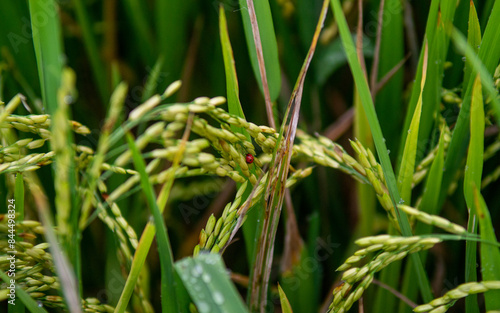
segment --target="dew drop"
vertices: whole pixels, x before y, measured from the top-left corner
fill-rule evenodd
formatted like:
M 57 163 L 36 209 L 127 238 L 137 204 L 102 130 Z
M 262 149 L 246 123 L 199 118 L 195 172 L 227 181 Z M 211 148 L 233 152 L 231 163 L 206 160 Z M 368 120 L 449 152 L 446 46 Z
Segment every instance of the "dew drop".
M 400 197 L 399 204 L 404 204 L 405 201 L 401 198 Z
M 197 266 L 193 267 L 192 271 L 192 275 L 195 277 L 199 277 L 203 272 L 203 271 L 200 265 L 195 265 Z
M 41 308 L 43 307 L 43 303 L 41 301 L 37 301 L 37 306 Z
M 387 150 L 387 154 L 390 154 L 390 150 Z
M 204 302 L 199 302 L 197 303 L 197 307 L 199 311 L 199 312 L 203 313 L 206 312 L 208 313 L 210 310 L 210 308 L 208 304 Z
M 202 279 L 205 283 L 209 283 L 211 280 L 210 274 L 209 276 L 207 273 L 205 273 L 202 275 Z
M 223 295 L 219 292 L 214 292 L 213 297 L 214 302 L 219 305 L 222 305 L 224 303 L 224 299 Z
M 465 62 L 466 61 L 466 57 L 462 57 L 462 61 Z

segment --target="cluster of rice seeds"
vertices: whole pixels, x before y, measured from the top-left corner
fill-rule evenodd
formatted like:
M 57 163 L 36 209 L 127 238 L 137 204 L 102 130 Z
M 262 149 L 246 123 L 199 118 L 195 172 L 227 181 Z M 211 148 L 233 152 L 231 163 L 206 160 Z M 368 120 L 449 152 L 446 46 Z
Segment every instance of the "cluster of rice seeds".
M 228 203 L 225 208 L 221 217 L 217 221 L 214 215 L 212 214 L 207 222 L 205 229 L 202 229 L 199 236 L 199 243 L 195 248 L 193 254 L 194 256 L 198 255 L 201 251 L 209 251 L 212 253 L 218 253 L 226 244 L 237 222 L 239 215 L 237 210 L 242 200 L 243 194 L 247 187 L 247 181 L 240 186 L 237 192 L 235 199 L 232 203 Z
M 398 205 L 398 208 L 403 211 L 407 214 L 414 217 L 421 222 L 431 225 L 435 226 L 451 233 L 462 235 L 466 234 L 467 230 L 463 227 L 448 220 L 442 217 L 426 213 L 406 205 Z
M 83 300 L 82 301 L 82 308 L 84 312 L 103 312 L 110 313 L 114 312 L 115 308 L 111 306 L 106 304 L 102 304 L 98 299 L 94 298 L 88 298 Z
M 359 300 L 363 293 L 371 283 L 376 272 L 381 270 L 393 262 L 400 260 L 412 253 L 429 249 L 442 240 L 435 237 L 420 237 L 416 236 L 410 237 L 401 237 L 384 235 L 361 238 L 355 243 L 362 248 L 354 253 L 354 255 L 348 258 L 336 271 L 345 271 L 342 277 L 344 282 L 342 286 L 335 289 L 333 293 L 334 298 L 329 308 L 329 312 L 336 313 L 342 313 L 348 311 L 355 301 Z M 368 255 L 374 252 L 378 252 L 377 256 L 361 267 L 353 266 L 358 263 Z
M 39 115 L 31 115 L 21 116 L 12 114 L 7 116 L 3 122 L 0 126 L 0 128 L 14 128 L 20 131 L 24 132 L 28 132 L 32 133 L 37 134 L 43 139 L 50 139 L 51 135 L 50 130 L 51 120 L 47 114 Z M 72 130 L 76 133 L 84 135 L 90 134 L 90 130 L 85 126 L 78 122 L 74 121 L 70 121 L 70 126 Z
M 266 184 L 267 174 L 266 172 L 255 189 L 251 199 L 246 199 L 242 204 L 242 196 L 247 187 L 247 182 L 243 183 L 237 192 L 235 199 L 232 203 L 228 203 L 225 208 L 222 215 L 217 221 L 214 215 L 211 215 L 205 228 L 200 232 L 199 243 L 195 248 L 193 254 L 195 257 L 201 251 L 209 251 L 212 253 L 218 253 L 227 243 L 244 209 L 252 206 L 262 197 Z M 286 181 L 286 186 L 287 188 L 291 187 L 300 180 L 308 176 L 312 173 L 312 167 L 307 167 L 309 168 L 295 170 Z
M 339 169 L 341 170 L 340 163 L 344 163 L 342 156 L 345 152 L 343 148 L 324 137 L 320 137 L 317 139 L 299 130 L 297 132 L 297 137 L 300 141 L 300 143 L 294 145 L 293 149 L 293 153 L 300 157 L 304 157 L 311 160 L 315 163 L 328 167 Z
M 130 250 L 129 244 L 134 250 L 137 249 L 138 243 L 137 235 L 134 230 L 126 220 L 121 213 L 121 211 L 116 203 L 107 201 L 113 216 L 110 216 L 102 203 L 98 202 L 98 199 L 94 199 L 94 204 L 98 209 L 98 216 L 103 222 L 115 235 L 119 243 L 117 257 L 123 269 L 130 270 L 131 263 L 133 258 L 133 251 Z M 139 277 L 138 282 L 135 286 L 134 291 L 139 300 L 141 307 L 142 305 L 143 312 L 153 312 L 151 304 L 145 295 L 144 291 L 142 288 L 141 277 Z M 123 274 L 126 275 L 125 271 Z
M 355 141 L 351 141 L 351 145 L 358 156 L 359 162 L 346 154 L 343 155 L 345 162 L 351 165 L 358 170 L 361 174 L 365 176 L 373 187 L 377 197 L 381 205 L 387 212 L 389 218 L 394 226 L 399 230 L 399 226 L 394 208 L 390 197 L 381 165 L 376 160 L 371 150 L 366 148 L 357 140 Z M 360 167 L 363 169 L 358 169 Z
M 37 238 L 36 234 L 40 234 L 45 231 L 39 222 L 26 220 L 18 223 L 18 235 L 27 241 L 16 241 L 16 282 L 32 297 L 49 307 L 61 307 L 63 304 L 62 299 L 58 296 L 47 295 L 47 293 L 53 293 L 61 288 L 58 279 L 53 274 L 55 271 L 52 257 L 50 253 L 46 251 L 49 247 L 48 243 L 43 243 L 35 245 L 31 242 Z M 7 271 L 10 265 L 7 252 L 11 250 L 8 243 L 8 233 L 7 220 L 2 214 L 0 217 L 0 252 L 5 256 L 0 257 L 0 270 Z M 0 283 L 0 301 L 6 299 L 8 295 L 7 285 Z
M 119 214 L 120 218 L 121 224 L 117 219 L 112 217 L 107 213 L 106 209 L 102 203 L 94 203 L 98 209 L 98 216 L 101 221 L 111 230 L 118 240 L 119 245 L 118 246 L 119 252 L 118 256 L 120 261 L 126 267 L 124 268 L 129 268 L 133 257 L 132 252 L 128 244 L 134 242 L 136 249 L 137 243 L 136 245 L 137 240 L 136 236 L 133 241 L 129 241 L 128 234 L 126 230 L 130 227 L 124 218 Z M 125 223 L 125 229 L 121 225 Z
M 52 293 L 57 293 L 61 288 L 58 277 L 54 275 L 55 271 L 52 256 L 47 250 L 49 246 L 47 242 L 34 245 L 30 242 L 36 239 L 38 234 L 44 235 L 44 229 L 39 221 L 25 220 L 17 223 L 18 235 L 27 241 L 16 241 L 16 281 L 31 297 L 40 303 L 43 307 L 53 308 L 66 309 L 63 299 L 59 296 Z M 0 215 L 0 251 L 4 256 L 0 257 L 0 270 L 6 271 L 10 265 L 10 261 L 7 258 L 7 253 L 11 250 L 8 246 L 8 233 L 7 220 L 4 215 Z M 113 312 L 114 308 L 108 305 L 102 304 L 96 299 L 92 298 L 82 300 L 82 307 L 85 312 Z M 7 299 L 9 291 L 6 284 L 0 284 L 0 301 Z
M 413 311 L 419 313 L 423 312 L 436 313 L 443 313 L 447 311 L 457 300 L 465 297 L 472 294 L 482 293 L 486 292 L 490 290 L 500 290 L 500 281 L 483 281 L 481 282 L 471 282 L 460 285 L 456 288 L 449 291 L 443 296 L 439 298 L 433 300 L 427 304 L 421 305 L 416 307 Z M 497 311 L 490 311 L 493 312 L 499 312 Z

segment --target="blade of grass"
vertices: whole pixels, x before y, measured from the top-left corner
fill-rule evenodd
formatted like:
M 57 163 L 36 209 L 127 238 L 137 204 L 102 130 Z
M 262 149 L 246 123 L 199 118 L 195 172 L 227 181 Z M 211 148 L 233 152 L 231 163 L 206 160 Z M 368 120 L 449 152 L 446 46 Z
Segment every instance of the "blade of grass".
M 82 0 L 73 0 L 77 19 L 82 32 L 85 49 L 89 58 L 92 71 L 101 99 L 102 103 L 106 103 L 109 96 L 109 87 L 106 77 L 105 67 L 99 52 L 96 39 L 93 34 L 90 18 L 87 10 Z
M 205 254 L 203 253 L 193 258 L 186 258 L 176 263 L 175 268 L 196 305 L 199 313 L 219 313 L 248 312 L 244 304 L 235 287 L 231 282 L 223 262 L 219 254 Z
M 58 106 L 57 95 L 58 90 L 61 84 L 62 62 L 62 47 L 60 26 L 54 0 L 43 1 L 41 0 L 30 0 L 29 4 L 31 20 L 31 26 L 33 30 L 33 41 L 36 57 L 40 83 L 42 91 L 42 95 L 45 108 L 49 114 L 53 114 L 56 110 Z M 52 17 L 41 20 L 35 17 L 40 16 L 47 16 L 49 13 Z
M 469 46 L 473 48 L 474 51 L 477 55 L 481 42 L 481 31 L 479 22 L 475 6 L 473 1 L 470 1 L 469 17 L 467 42 Z M 467 87 L 472 71 L 470 62 L 465 62 L 464 75 L 462 86 L 465 88 Z
M 173 255 L 166 227 L 161 213 L 158 207 L 157 202 L 152 185 L 146 172 L 146 167 L 145 162 L 140 153 L 130 132 L 127 136 L 127 141 L 134 161 L 135 169 L 139 172 L 140 176 L 141 185 L 146 197 L 147 202 L 154 218 L 155 226 L 157 231 L 158 251 L 160 257 L 161 269 L 161 287 L 162 311 L 175 313 L 178 312 L 178 307 L 174 279 L 174 274 Z
M 466 153 L 469 133 L 469 122 L 470 106 L 472 90 L 472 85 L 473 81 L 469 79 L 469 86 L 462 88 L 465 90 L 462 106 L 452 136 L 445 162 L 445 171 L 441 188 L 440 199 L 438 207 L 441 207 L 444 202 L 449 187 L 454 180 L 456 172 L 460 166 Z M 478 58 L 483 64 L 486 71 L 491 75 L 498 63 L 500 56 L 500 32 L 497 31 L 500 27 L 500 2 L 496 1 L 491 12 L 489 20 L 485 30 L 479 51 Z M 453 36 L 455 43 L 460 36 L 455 33 Z M 485 76 L 481 76 L 482 81 L 486 83 Z M 469 57 L 468 61 L 472 61 L 476 58 Z
M 418 138 L 420 121 L 422 109 L 422 100 L 424 87 L 425 85 L 427 69 L 428 51 L 428 45 L 425 43 L 421 84 L 420 82 L 421 90 L 420 94 L 408 132 L 408 135 L 405 144 L 401 164 L 399 169 L 398 182 L 398 188 L 401 194 L 401 199 L 406 203 L 411 204 L 411 193 L 413 180 L 413 176 L 415 168 L 415 161 L 417 153 Z
M 475 79 L 472 93 L 471 110 L 471 134 L 464 180 L 464 194 L 469 212 L 468 232 L 473 233 L 477 233 L 477 222 L 476 217 L 477 213 L 475 209 L 473 191 L 475 186 L 480 186 L 483 162 L 484 140 L 484 114 L 481 81 L 478 74 Z M 476 266 L 476 257 L 477 245 L 475 242 L 467 241 L 466 250 L 466 269 L 465 278 L 466 282 L 477 281 Z M 471 296 L 466 299 L 466 313 L 478 312 L 477 296 Z
M 78 230 L 78 212 L 76 200 L 76 175 L 73 162 L 73 149 L 66 149 L 73 144 L 72 133 L 69 128 L 69 110 L 67 101 L 69 96 L 73 96 L 75 80 L 74 73 L 68 70 L 63 72 L 62 56 L 63 52 L 60 27 L 56 5 L 54 1 L 29 0 L 29 4 L 35 51 L 44 106 L 53 117 L 53 121 L 50 128 L 52 133 L 51 148 L 56 154 L 53 168 L 56 179 L 54 183 L 56 192 L 57 225 L 59 229 L 59 234 L 64 252 L 74 267 L 76 273 L 77 281 L 81 283 L 79 238 L 80 234 Z M 71 292 L 79 292 L 80 288 L 73 288 L 64 295 L 72 297 L 66 299 L 70 308 L 77 305 L 79 310 L 79 297 Z M 49 16 L 45 19 L 36 18 L 40 16 Z M 70 271 L 69 266 L 63 269 Z
M 380 58 L 378 63 L 374 58 L 373 68 L 377 63 L 378 71 L 372 70 L 373 79 L 370 81 L 380 80 L 394 68 L 404 57 L 404 42 L 403 13 L 402 2 L 398 0 L 385 0 L 385 4 L 379 14 L 378 24 L 380 22 L 381 34 L 377 36 L 377 40 L 380 36 Z M 403 112 L 402 100 L 403 86 L 404 81 L 403 77 L 404 71 L 399 69 L 387 84 L 377 93 L 376 84 L 370 84 L 372 95 L 377 94 L 374 97 L 375 107 L 379 117 L 382 130 L 386 137 L 386 142 L 388 149 L 395 152 L 401 135 L 399 131 L 401 128 Z M 393 161 L 397 154 L 391 154 Z
M 25 37 L 22 31 L 28 21 L 24 18 L 29 15 L 28 1 L 4 1 L 2 4 L 2 10 L 0 10 L 0 21 L 2 21 L 0 40 L 0 46 L 9 51 L 9 55 L 14 56 L 15 66 L 20 72 L 19 76 L 24 78 L 25 83 L 21 83 L 19 79 L 18 80 L 26 95 L 34 102 L 37 97 L 31 97 L 32 94 L 36 95 L 40 95 L 40 87 L 38 77 L 35 53 L 29 37 Z M 2 51 L 2 59 L 7 60 L 6 52 Z
M 254 263 L 251 273 L 251 286 L 250 311 L 256 311 L 265 312 L 267 303 L 267 293 L 273 255 L 275 238 L 283 201 L 285 194 L 285 181 L 288 174 L 293 144 L 295 137 L 300 109 L 303 88 L 305 77 L 315 50 L 328 8 L 328 0 L 324 0 L 320 17 L 315 32 L 314 37 L 291 96 L 278 139 L 273 155 L 266 184 L 266 192 L 269 196 L 266 200 L 266 206 L 261 218 L 263 222 L 258 232 L 259 236 Z
M 405 145 L 401 164 L 399 169 L 398 182 L 398 189 L 401 194 L 401 199 L 399 203 L 411 203 L 411 195 L 413 176 L 417 151 L 417 147 L 421 112 L 422 106 L 422 101 L 423 87 L 425 84 L 427 69 L 428 49 L 426 43 L 424 50 L 424 56 L 422 73 L 421 90 L 420 96 L 418 101 L 408 133 L 409 133 Z M 391 312 L 394 308 L 396 303 L 396 299 L 393 294 L 382 288 L 378 292 L 375 308 L 375 312 L 382 312 L 387 311 Z M 381 281 L 391 287 L 397 289 L 400 279 L 400 275 L 402 264 L 400 261 L 391 265 L 381 273 Z M 398 232 L 391 227 L 388 234 L 394 235 Z M 413 264 L 412 259 L 409 261 Z M 416 272 L 412 271 L 413 275 Z
M 356 86 L 360 95 L 361 101 L 367 117 L 384 174 L 386 180 L 393 205 L 397 213 L 398 222 L 404 236 L 411 236 L 411 231 L 408 219 L 405 213 L 398 210 L 396 204 L 401 199 L 398 190 L 395 177 L 384 140 L 380 125 L 376 115 L 373 103 L 366 78 L 363 73 L 356 55 L 356 51 L 344 16 L 341 7 L 339 0 L 331 0 L 333 10 L 350 67 L 353 74 Z M 417 254 L 412 254 L 412 259 L 414 259 L 419 281 L 420 287 L 425 299 L 432 300 L 432 294 L 423 267 Z
M 495 87 L 492 77 L 488 70 L 475 52 L 474 48 L 468 45 L 463 35 L 455 29 L 454 29 L 452 33 L 452 38 L 454 42 L 460 51 L 465 55 L 466 59 L 470 62 L 473 73 L 479 73 L 482 83 L 482 85 L 487 94 L 490 98 L 491 104 L 492 109 L 496 117 L 497 123 L 500 123 L 500 101 L 498 98 L 498 92 Z
M 430 214 L 437 214 L 438 210 L 437 204 L 439 199 L 439 192 L 443 175 L 444 157 L 444 132 L 442 127 L 441 136 L 439 142 L 438 151 L 430 169 L 420 204 L 418 208 L 421 210 Z M 412 269 L 413 265 L 411 259 L 405 266 L 404 278 L 402 286 L 402 293 L 407 296 L 411 300 L 416 301 L 418 289 L 414 282 L 416 278 L 416 274 Z M 424 223 L 417 223 L 415 230 L 415 235 L 423 235 L 431 233 L 432 229 L 432 226 Z M 412 313 L 412 308 L 404 301 L 400 301 L 399 313 Z M 427 251 L 425 250 L 420 253 L 422 263 L 425 264 L 427 255 Z
M 264 95 L 266 103 L 266 109 L 268 114 L 268 118 L 273 117 L 272 102 L 278 98 L 281 87 L 281 77 L 279 64 L 278 51 L 276 39 L 270 7 L 268 1 L 239 0 L 248 50 L 254 74 L 257 80 L 259 87 Z M 274 128 L 272 123 L 269 119 L 269 125 Z
M 439 108 L 441 89 L 443 80 L 444 66 L 449 44 L 449 38 L 448 34 L 453 26 L 453 20 L 456 8 L 456 1 L 452 0 L 434 0 L 431 4 L 428 21 L 426 26 L 425 39 L 429 44 L 427 76 L 426 83 L 423 93 L 422 103 L 426 104 L 422 107 L 421 120 L 419 131 L 419 147 L 425 147 L 435 121 L 434 117 Z M 398 157 L 402 157 L 402 152 L 411 120 L 420 95 L 421 86 L 414 84 L 405 120 L 400 143 Z M 415 81 L 420 83 L 422 72 L 423 52 L 421 54 Z
M 485 281 L 496 280 L 500 280 L 500 251 L 498 247 L 493 247 L 485 243 L 481 243 L 480 247 L 481 269 L 482 280 Z M 475 208 L 479 218 L 479 225 L 481 237 L 482 240 L 489 241 L 498 242 L 495 233 L 492 223 L 490 214 L 483 197 L 481 195 L 477 187 L 474 186 L 473 192 Z M 492 311 L 500 308 L 500 290 L 494 290 L 484 293 L 486 308 L 487 311 Z
M 279 295 L 280 299 L 281 307 L 283 313 L 293 313 L 290 303 L 285 293 L 279 284 L 278 285 Z
M 338 0 L 332 0 L 333 11 L 338 25 L 340 34 L 348 60 L 361 100 L 364 109 L 372 132 L 374 141 L 382 166 L 394 206 L 396 208 L 396 198 L 399 203 L 399 191 L 397 190 L 396 181 L 388 155 L 382 132 L 374 108 L 373 103 L 366 78 L 362 70 L 356 54 L 356 49 L 354 45 L 344 16 L 342 12 L 341 6 Z M 406 219 L 406 225 L 401 225 L 401 229 L 406 229 L 405 233 L 410 231 L 408 220 Z M 404 212 L 400 212 L 401 216 L 405 216 Z
M 229 37 L 226 18 L 224 9 L 222 5 L 219 6 L 219 31 L 224 63 L 226 79 L 226 90 L 228 106 L 228 112 L 240 117 L 245 118 L 245 116 L 239 98 L 239 87 L 235 64 L 234 56 Z M 258 227 L 258 210 L 250 210 L 246 216 L 246 221 L 243 226 L 245 245 L 249 262 L 253 259 L 253 254 L 255 250 L 255 241 L 256 231 Z M 243 134 L 251 142 L 250 136 L 244 128 L 231 125 L 231 129 L 236 132 Z M 242 196 L 246 198 L 250 195 L 252 189 L 250 185 Z M 251 173 L 257 176 L 254 167 L 250 167 Z M 237 184 L 238 188 L 242 185 L 241 184 Z M 240 171 L 239 166 L 237 171 Z
M 124 313 L 127 307 L 140 274 L 144 265 L 145 260 L 155 235 L 156 229 L 154 223 L 150 221 L 146 226 L 141 236 L 140 241 L 133 258 L 131 268 L 121 295 L 115 310 L 116 313 Z M 193 115 L 191 114 L 188 119 L 184 133 L 177 153 L 175 156 L 170 169 L 172 174 L 179 168 L 179 166 L 191 128 Z M 164 210 L 173 184 L 173 175 L 172 178 L 167 180 L 165 184 L 163 185 L 157 200 L 157 206 L 161 214 Z M 177 299 L 180 312 L 187 312 L 184 308 L 188 305 L 182 301 L 186 300 L 183 294 L 182 286 L 175 286 L 176 290 L 181 296 Z M 119 131 L 117 135 L 121 136 Z
M 225 73 L 226 77 L 226 90 L 228 106 L 228 112 L 237 116 L 244 118 L 245 117 L 239 98 L 239 88 L 233 52 L 231 45 L 227 28 L 227 23 L 223 5 L 219 5 L 219 30 L 224 62 Z M 250 139 L 248 132 L 241 127 L 238 127 L 231 125 L 231 129 L 246 136 L 249 141 Z
M 356 231 L 356 237 L 362 237 L 370 235 L 372 231 L 373 225 L 372 223 L 376 207 L 375 194 L 371 185 L 356 182 L 356 189 L 359 211 L 359 222 Z M 354 103 L 355 113 L 353 121 L 354 129 L 354 136 L 368 149 L 374 150 L 373 141 L 367 118 L 365 113 L 363 110 L 360 98 L 357 89 L 354 87 Z M 362 41 L 363 31 L 362 23 L 363 19 L 363 8 L 362 1 L 358 1 L 358 24 L 356 38 L 356 46 L 358 58 L 363 67 L 366 76 L 366 71 L 363 53 L 363 39 Z M 382 0 L 380 4 L 380 10 L 379 14 L 383 12 L 384 0 Z M 378 50 L 376 45 L 375 52 L 375 59 L 377 58 Z M 376 66 L 377 60 L 374 60 L 374 71 L 377 71 Z M 351 244 L 353 254 L 355 247 Z M 378 20 L 381 24 L 381 19 Z

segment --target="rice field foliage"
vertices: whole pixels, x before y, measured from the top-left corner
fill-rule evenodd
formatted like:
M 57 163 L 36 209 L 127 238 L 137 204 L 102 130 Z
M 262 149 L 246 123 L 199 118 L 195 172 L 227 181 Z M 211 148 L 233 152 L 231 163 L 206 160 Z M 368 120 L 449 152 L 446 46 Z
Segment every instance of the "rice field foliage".
M 366 312 L 370 313 L 443 312 L 500 312 L 500 193 L 500 134 L 500 1 L 301 0 L 139 1 L 30 0 L 1 2 L 0 12 L 0 312 L 38 312 L 232 312 Z

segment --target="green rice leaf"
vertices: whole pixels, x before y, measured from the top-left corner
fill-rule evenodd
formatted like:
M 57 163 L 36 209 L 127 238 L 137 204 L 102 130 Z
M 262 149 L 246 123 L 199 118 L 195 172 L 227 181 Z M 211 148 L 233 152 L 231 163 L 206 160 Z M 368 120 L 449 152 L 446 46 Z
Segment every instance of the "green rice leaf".
M 404 57 L 404 45 L 405 41 L 404 37 L 403 12 L 403 2 L 398 0 L 385 0 L 382 22 L 378 71 L 377 79 L 381 79 L 399 63 Z M 402 106 L 404 81 L 403 77 L 404 72 L 401 68 L 376 95 L 374 98 L 376 111 L 377 111 L 382 130 L 386 137 L 386 143 L 389 150 L 396 151 L 401 136 L 402 118 L 404 115 L 404 107 Z M 391 154 L 393 160 L 395 159 L 396 153 Z M 391 16 L 391 18 L 383 18 L 387 16 Z
M 347 23 L 343 14 L 339 0 L 331 0 L 335 19 L 338 25 L 340 34 L 352 73 L 371 129 L 375 145 L 387 184 L 392 202 L 398 213 L 397 217 L 399 225 L 404 236 L 411 236 L 411 231 L 408 219 L 405 213 L 398 210 L 396 203 L 400 201 L 400 197 L 395 177 L 387 149 L 377 116 L 376 115 L 368 84 L 360 65 Z M 425 300 L 432 300 L 432 294 L 421 262 L 417 254 L 413 254 L 411 258 L 415 261 L 415 265 L 421 290 L 423 293 Z
M 261 40 L 264 59 L 265 69 L 271 101 L 275 101 L 279 95 L 281 87 L 281 78 L 278 54 L 278 49 L 271 12 L 268 1 L 254 1 L 255 12 Z M 252 27 L 246 0 L 239 0 L 240 7 L 248 50 L 254 74 L 262 93 L 264 94 L 264 87 L 262 82 L 257 53 L 253 35 Z
M 275 240 L 283 202 L 285 194 L 286 179 L 290 166 L 293 145 L 297 129 L 300 111 L 305 78 L 313 56 L 316 49 L 319 37 L 328 9 L 328 0 L 324 0 L 320 16 L 317 24 L 312 42 L 297 79 L 282 123 L 276 145 L 274 149 L 271 162 L 269 167 L 267 180 L 265 186 L 266 192 L 269 196 L 265 200 L 265 208 L 260 212 L 262 223 L 259 225 L 258 236 L 254 262 L 251 272 L 250 304 L 250 310 L 263 312 L 268 304 L 267 300 L 268 286 L 272 264 Z
M 31 28 L 38 31 L 33 31 L 33 42 L 35 51 L 44 107 L 48 113 L 54 114 L 58 106 L 57 93 L 61 85 L 61 75 L 63 66 L 62 57 L 62 51 L 61 33 L 55 1 L 53 0 L 46 1 L 36 0 L 30 0 L 29 3 L 31 19 Z M 39 14 L 45 17 L 48 11 L 53 17 L 45 19 L 41 21 L 35 17 Z
M 476 208 L 474 200 L 473 189 L 481 185 L 481 178 L 483 162 L 484 140 L 484 114 L 481 81 L 478 74 L 474 81 L 471 105 L 471 134 L 464 180 L 464 194 L 467 205 L 469 209 L 469 214 L 468 231 L 471 233 L 477 233 Z M 477 281 L 476 268 L 476 259 L 477 243 L 468 241 L 466 245 L 466 282 Z M 473 296 L 466 299 L 466 313 L 478 312 L 477 303 L 477 296 Z
M 480 246 L 481 267 L 482 279 L 483 281 L 492 280 L 500 280 L 500 249 L 485 242 L 494 242 L 498 243 L 491 219 L 489 211 L 483 198 L 478 189 L 474 186 L 473 192 L 474 196 L 474 205 L 479 218 L 479 223 L 481 239 L 485 241 Z M 486 310 L 488 311 L 500 308 L 500 290 L 493 290 L 485 293 Z
M 484 130 L 485 126 L 484 119 L 484 113 L 481 80 L 479 74 L 475 78 L 472 94 L 471 111 L 471 136 L 469 145 L 467 161 L 465 170 L 464 185 L 464 195 L 469 209 L 473 208 L 474 205 L 473 188 L 481 185 L 481 180 L 483 164 L 484 140 Z
M 193 258 L 186 258 L 175 263 L 175 268 L 191 297 L 196 305 L 199 313 L 220 313 L 249 312 L 244 304 L 235 287 L 231 282 L 223 262 L 219 254 L 213 254 L 203 253 Z
M 437 206 L 443 173 L 444 159 L 444 131 L 442 130 L 439 142 L 438 151 L 432 164 L 426 181 L 421 201 L 417 209 L 434 215 L 437 214 L 439 209 Z M 411 300 L 416 300 L 418 289 L 414 282 L 416 278 L 416 274 L 412 269 L 412 260 L 406 264 L 402 289 L 402 293 L 407 296 Z M 424 223 L 417 223 L 415 230 L 415 235 L 421 235 L 430 234 L 432 230 L 432 226 Z M 402 300 L 399 307 L 399 313 L 408 312 L 412 312 L 411 308 Z M 424 264 L 425 264 L 427 257 L 427 251 L 423 251 L 419 253 Z
M 481 266 L 482 280 L 500 280 L 500 251 L 498 247 L 493 247 L 484 242 L 480 246 Z M 473 191 L 474 195 L 474 200 L 475 208 L 479 218 L 479 223 L 481 238 L 482 240 L 489 241 L 498 242 L 495 233 L 492 223 L 489 211 L 483 198 L 478 189 L 475 186 Z M 493 310 L 500 308 L 500 290 L 496 290 L 494 291 L 485 292 L 486 311 Z
M 473 1 L 470 1 L 469 19 L 468 26 L 468 30 L 467 43 L 474 51 L 477 55 L 481 42 L 481 31 L 479 22 L 475 6 Z M 472 70 L 470 61 L 465 63 L 463 85 L 464 87 L 468 86 L 468 82 L 470 78 Z
M 133 139 L 132 135 L 127 134 L 127 140 L 134 162 L 136 169 L 139 173 L 142 188 L 145 194 L 148 205 L 153 215 L 157 232 L 158 248 L 158 252 L 160 257 L 161 269 L 161 289 L 162 311 L 174 313 L 178 312 L 178 308 L 175 285 L 173 258 L 170 242 L 165 224 L 163 220 L 163 217 L 158 207 L 153 187 L 146 172 L 146 165 Z
M 453 18 L 455 14 L 456 6 L 457 1 L 451 0 L 434 0 L 432 2 L 426 27 L 425 40 L 429 45 L 427 75 L 426 84 L 423 93 L 422 99 L 423 107 L 422 105 L 421 122 L 419 128 L 419 147 L 425 147 L 435 123 L 435 117 L 439 109 L 441 89 L 443 82 L 444 66 L 448 50 L 449 42 L 449 35 L 453 26 Z M 402 156 L 402 152 L 412 117 L 420 95 L 421 86 L 414 84 L 406 115 L 400 144 L 398 157 Z M 423 55 L 423 48 L 420 56 L 417 74 L 414 81 L 421 82 Z
M 422 110 L 422 104 L 423 90 L 425 85 L 427 69 L 427 55 L 428 51 L 427 44 L 424 52 L 424 56 L 421 83 L 421 91 L 408 132 L 405 145 L 401 164 L 398 177 L 398 188 L 401 194 L 401 197 L 405 203 L 411 204 L 411 194 L 414 170 L 415 170 L 415 162 L 417 151 L 419 129 L 421 112 Z
M 445 162 L 445 173 L 444 173 L 439 206 L 443 205 L 450 184 L 454 181 L 456 172 L 460 166 L 467 150 L 470 122 L 470 107 L 473 81 L 469 79 L 469 85 L 463 87 L 464 93 L 462 106 L 455 126 Z M 485 30 L 483 36 L 479 50 L 478 58 L 484 66 L 485 71 L 491 75 L 498 64 L 500 56 L 500 32 L 497 30 L 500 29 L 500 1 L 495 1 Z M 453 35 L 455 43 L 460 36 L 455 31 Z M 481 75 L 481 80 L 485 83 L 485 76 Z M 468 60 L 473 61 L 472 57 Z
M 279 284 L 278 283 L 278 288 L 279 292 L 280 300 L 282 311 L 284 313 L 293 313 L 293 311 L 287 297 L 285 293 Z
M 339 0 L 331 0 L 333 10 L 339 29 L 340 34 L 351 70 L 353 74 L 357 89 L 371 129 L 374 141 L 387 183 L 392 201 L 395 207 L 400 198 L 399 191 L 398 191 L 395 177 L 379 122 L 377 118 L 366 78 L 362 70 L 356 54 L 356 50 L 344 16 L 342 10 Z M 403 233 L 408 234 L 411 232 L 407 218 L 403 211 L 398 217 Z
M 245 117 L 239 98 L 239 89 L 233 52 L 231 45 L 227 28 L 227 23 L 224 9 L 222 5 L 219 8 L 219 25 L 220 39 L 222 48 L 224 63 L 226 78 L 226 88 L 229 113 L 234 114 L 240 117 L 245 118 Z M 243 134 L 250 140 L 249 134 L 241 127 L 232 126 L 230 127 L 236 132 Z
M 498 123 L 500 123 L 500 101 L 498 98 L 498 93 L 494 86 L 493 80 L 489 71 L 482 62 L 476 53 L 475 54 L 474 48 L 467 44 L 466 40 L 461 33 L 454 29 L 452 33 L 452 38 L 457 47 L 465 55 L 468 64 L 470 62 L 473 73 L 479 73 L 482 83 L 483 87 L 486 92 L 486 94 L 490 97 L 492 109 L 496 117 Z

